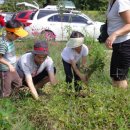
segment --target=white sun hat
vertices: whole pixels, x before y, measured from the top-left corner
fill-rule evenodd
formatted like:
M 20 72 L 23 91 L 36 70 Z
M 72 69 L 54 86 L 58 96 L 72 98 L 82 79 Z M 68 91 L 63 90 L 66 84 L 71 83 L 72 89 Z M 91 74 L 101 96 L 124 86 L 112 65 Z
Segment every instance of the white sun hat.
M 66 45 L 68 48 L 75 48 L 81 46 L 84 42 L 84 38 L 82 37 L 78 38 L 70 38 Z

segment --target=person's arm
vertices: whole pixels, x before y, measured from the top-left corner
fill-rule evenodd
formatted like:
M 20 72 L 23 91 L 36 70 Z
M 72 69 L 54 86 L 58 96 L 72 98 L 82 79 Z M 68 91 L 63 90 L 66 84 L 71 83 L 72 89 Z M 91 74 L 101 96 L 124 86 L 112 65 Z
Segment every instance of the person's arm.
M 87 56 L 82 56 L 82 66 L 85 66 L 87 62 L 86 57 Z
M 86 82 L 86 76 L 80 72 L 76 65 L 76 62 L 73 60 L 71 60 L 71 63 L 72 67 L 77 75 L 79 76 L 82 81 Z
M 1 63 L 8 66 L 10 71 L 12 72 L 16 71 L 14 66 L 8 62 L 8 61 L 3 58 L 2 54 L 0 54 L 0 63 Z
M 126 34 L 130 32 L 130 10 L 126 10 L 128 11 L 122 12 L 120 14 L 121 18 L 124 20 L 125 24 L 122 28 L 119 29 L 114 32 L 108 37 L 106 41 L 106 45 L 108 48 L 112 48 L 112 45 L 114 41 L 115 41 L 118 36 L 121 36 Z
M 54 63 L 52 59 L 53 58 L 48 58 L 48 60 L 46 64 L 47 66 L 46 65 L 47 69 L 47 70 L 50 82 L 52 85 L 56 85 L 58 81 L 57 81 L 54 71 Z
M 56 85 L 57 84 L 57 80 L 55 76 L 54 72 L 49 72 L 49 76 L 50 82 L 52 85 Z
M 32 78 L 31 76 L 26 76 L 25 79 L 28 86 L 30 90 L 33 97 L 37 100 L 39 99 L 39 97 L 35 87 L 33 83 Z

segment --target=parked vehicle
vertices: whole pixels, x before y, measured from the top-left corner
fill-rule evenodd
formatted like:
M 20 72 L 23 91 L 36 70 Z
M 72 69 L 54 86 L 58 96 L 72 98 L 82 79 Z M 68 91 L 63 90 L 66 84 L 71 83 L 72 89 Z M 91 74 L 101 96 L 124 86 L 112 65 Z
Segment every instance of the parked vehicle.
M 15 13 L 12 17 L 12 19 L 15 19 L 23 23 L 25 25 L 23 26 L 28 26 L 29 24 L 28 25 L 27 20 L 31 20 L 33 16 L 34 15 L 36 10 L 31 9 L 33 10 L 29 9 L 31 10 L 26 10 Z
M 12 12 L 1 12 L 0 15 L 2 15 L 4 18 L 5 24 L 8 20 L 12 19 L 12 17 L 14 13 Z
M 29 33 L 29 35 L 41 34 L 45 33 L 51 39 L 53 35 L 53 38 L 58 41 L 63 41 L 67 40 L 70 35 L 72 31 L 78 31 L 85 35 L 94 39 L 97 39 L 100 33 L 100 28 L 103 23 L 101 22 L 94 21 L 91 19 L 86 15 L 78 11 L 71 10 L 63 11 L 56 9 L 47 9 L 47 11 L 44 7 L 43 9 L 37 9 L 27 18 L 29 19 L 25 21 L 20 19 L 18 19 L 22 22 L 24 21 L 25 27 L 25 28 Z M 18 16 L 18 13 L 17 14 Z

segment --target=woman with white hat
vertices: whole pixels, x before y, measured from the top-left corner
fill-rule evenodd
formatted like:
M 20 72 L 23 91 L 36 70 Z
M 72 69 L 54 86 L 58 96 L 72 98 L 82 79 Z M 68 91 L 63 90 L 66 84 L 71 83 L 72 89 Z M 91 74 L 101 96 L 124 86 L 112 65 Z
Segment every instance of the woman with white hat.
M 83 89 L 82 88 L 80 84 L 79 85 L 79 81 L 81 81 L 86 82 L 87 80 L 87 79 L 86 75 L 81 73 L 78 67 L 78 63 L 80 62 L 80 59 L 83 66 L 84 65 L 86 64 L 86 57 L 88 54 L 88 48 L 84 43 L 84 37 L 80 32 L 74 31 L 71 35 L 69 40 L 66 45 L 66 46 L 63 50 L 61 54 L 62 58 L 62 60 L 63 64 L 66 77 L 66 81 L 69 85 L 69 88 L 71 88 L 71 85 L 73 78 L 74 75 L 74 83 L 75 91 L 77 92 L 81 92 L 79 91 Z

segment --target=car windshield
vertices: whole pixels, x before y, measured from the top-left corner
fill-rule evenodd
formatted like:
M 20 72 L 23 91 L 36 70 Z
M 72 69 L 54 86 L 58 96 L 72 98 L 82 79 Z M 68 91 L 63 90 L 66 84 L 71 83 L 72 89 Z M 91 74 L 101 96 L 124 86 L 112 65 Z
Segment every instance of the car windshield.
M 93 22 L 93 20 L 86 15 L 84 14 L 81 14 L 84 18 L 89 19 L 87 20 Z
M 14 13 L 12 17 L 12 19 L 16 19 L 15 18 L 17 14 L 18 13 Z
M 37 11 L 33 12 L 30 16 L 30 20 L 32 20 L 36 12 Z
M 37 18 L 38 19 L 39 19 L 50 14 L 57 12 L 58 11 L 46 10 L 40 10 L 38 15 Z

